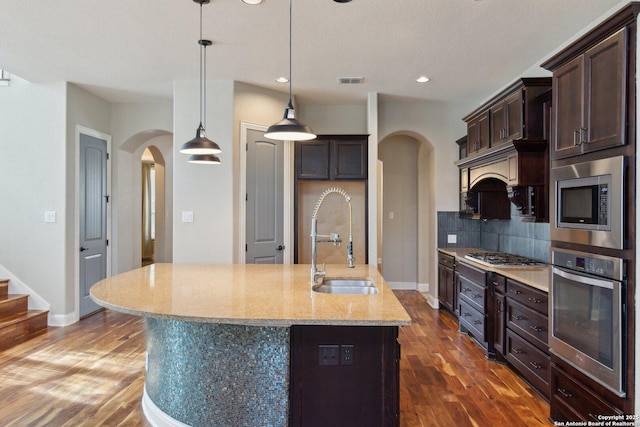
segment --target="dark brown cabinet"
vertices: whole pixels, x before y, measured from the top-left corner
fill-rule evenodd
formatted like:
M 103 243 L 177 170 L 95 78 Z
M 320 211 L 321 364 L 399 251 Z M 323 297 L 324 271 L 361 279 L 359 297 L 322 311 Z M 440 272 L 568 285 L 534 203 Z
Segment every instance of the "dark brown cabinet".
M 550 383 L 551 365 L 548 344 L 548 294 L 524 284 L 508 278 L 506 284 L 505 340 L 504 354 L 507 361 L 530 383 L 544 396 L 548 398 L 550 394 Z
M 367 143 L 368 135 L 321 135 L 314 141 L 300 141 L 295 143 L 296 178 L 302 180 L 362 180 L 367 179 L 368 173 L 367 163 L 368 159 Z
M 368 327 L 338 326 L 292 326 L 291 331 L 291 349 L 290 426 L 351 426 L 358 425 L 390 427 L 399 425 L 399 374 L 400 346 L 397 340 L 399 328 L 394 326 Z
M 508 141 L 518 139 L 522 137 L 523 113 L 523 91 L 517 91 L 490 109 L 491 146 L 495 146 Z
M 490 144 L 489 111 L 484 111 L 470 119 L 467 124 L 467 156 L 481 152 L 489 148 Z
M 453 313 L 457 304 L 457 296 L 455 290 L 456 285 L 455 280 L 454 267 L 455 269 L 454 257 L 443 253 L 438 253 L 438 299 L 441 306 Z
M 627 98 L 628 29 L 623 28 L 578 56 L 553 69 L 553 111 L 552 159 L 558 159 L 626 144 Z
M 492 300 L 493 334 L 494 351 L 497 359 L 502 360 L 504 354 L 506 335 L 505 337 L 506 323 L 505 315 L 506 311 L 506 298 L 505 294 L 506 290 L 506 279 L 505 277 L 495 273 L 489 273 L 488 279 L 491 285 L 490 292 L 492 296 Z
M 479 345 L 489 353 L 492 353 L 493 342 L 487 332 L 492 329 L 487 327 L 487 303 L 486 272 L 482 270 L 463 262 L 456 261 L 456 272 L 459 276 L 459 296 L 458 300 L 459 314 L 459 330 L 472 336 Z

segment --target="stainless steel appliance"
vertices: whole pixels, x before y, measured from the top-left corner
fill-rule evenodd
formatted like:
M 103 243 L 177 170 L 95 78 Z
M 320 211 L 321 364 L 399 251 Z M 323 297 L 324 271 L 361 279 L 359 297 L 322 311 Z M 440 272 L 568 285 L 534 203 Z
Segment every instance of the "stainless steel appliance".
M 623 155 L 614 157 L 557 167 L 551 169 L 551 221 L 550 234 L 551 240 L 618 249 L 625 249 L 623 204 L 624 184 L 624 172 L 625 160 Z
M 625 302 L 625 263 L 622 259 L 561 249 L 551 248 L 552 272 L 550 295 L 549 336 L 550 351 L 618 395 L 624 397 L 625 391 L 624 365 L 626 317 Z
M 465 258 L 469 259 L 484 265 L 496 267 L 543 267 L 545 264 L 535 260 L 520 256 L 506 253 L 496 252 L 476 252 L 465 255 Z

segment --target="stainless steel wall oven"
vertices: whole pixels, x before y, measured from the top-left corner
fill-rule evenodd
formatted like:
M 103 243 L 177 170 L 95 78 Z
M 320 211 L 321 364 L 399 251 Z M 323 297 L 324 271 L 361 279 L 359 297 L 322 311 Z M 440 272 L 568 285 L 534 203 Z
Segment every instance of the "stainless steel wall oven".
M 550 232 L 551 240 L 617 249 L 625 249 L 623 204 L 624 200 L 624 174 L 625 160 L 623 155 L 614 157 L 556 167 L 551 169 L 551 222 Z
M 550 351 L 562 359 L 621 397 L 625 396 L 625 382 L 624 378 L 626 346 L 625 338 L 626 324 L 625 294 L 626 288 L 626 278 L 625 263 L 622 259 L 562 249 L 551 248 L 552 274 L 550 294 L 550 332 L 549 341 Z

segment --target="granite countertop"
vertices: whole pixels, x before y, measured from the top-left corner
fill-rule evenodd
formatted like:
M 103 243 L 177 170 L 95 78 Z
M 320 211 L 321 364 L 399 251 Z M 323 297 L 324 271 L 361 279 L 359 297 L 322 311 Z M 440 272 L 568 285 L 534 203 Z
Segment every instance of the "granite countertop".
M 352 269 L 339 265 L 326 265 L 326 270 L 329 277 L 366 277 L 374 282 L 379 292 L 371 295 L 342 295 L 317 293 L 311 290 L 310 279 L 310 265 L 236 264 L 230 265 L 186 264 L 154 264 L 104 279 L 91 287 L 91 298 L 101 306 L 114 310 L 140 316 L 170 319 L 186 321 L 259 326 L 323 325 L 384 326 L 398 326 L 411 324 L 411 318 L 381 276 L 375 266 L 359 265 Z
M 447 254 L 486 271 L 491 271 L 520 282 L 537 289 L 549 293 L 549 288 L 551 267 L 547 265 L 540 267 L 492 267 L 478 263 L 466 258 L 464 255 L 475 252 L 488 252 L 484 249 L 474 248 L 437 248 L 441 252 Z

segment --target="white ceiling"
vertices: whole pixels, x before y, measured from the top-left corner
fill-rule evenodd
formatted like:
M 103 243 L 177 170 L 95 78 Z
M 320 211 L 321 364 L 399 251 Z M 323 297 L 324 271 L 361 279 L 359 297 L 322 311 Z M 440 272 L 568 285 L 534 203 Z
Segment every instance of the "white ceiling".
M 377 92 L 386 96 L 415 98 L 439 101 L 483 100 L 510 83 L 597 19 L 623 6 L 627 1 L 609 0 L 358 0 L 343 4 L 328 0 L 293 0 L 293 92 L 302 103 L 344 104 L 365 102 L 368 92 Z M 5 1 L 0 4 L 0 68 L 33 82 L 70 81 L 112 102 L 134 102 L 172 96 L 172 80 L 198 79 L 199 4 L 191 0 L 31 0 L 27 1 Z M 265 0 L 261 5 L 251 6 L 239 0 L 213 0 L 204 7 L 204 38 L 212 39 L 215 45 L 207 49 L 208 78 L 231 79 L 286 92 L 289 86 L 274 82 L 277 77 L 288 74 L 288 0 Z M 364 76 L 364 85 L 337 85 L 337 77 Z M 423 74 L 432 78 L 430 83 L 419 85 L 414 79 Z

